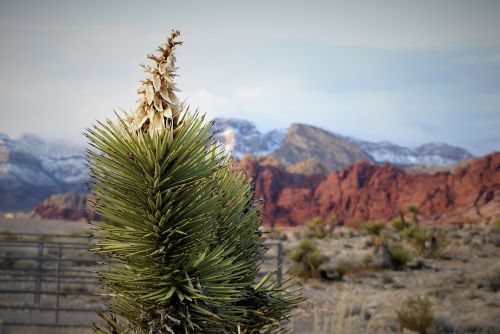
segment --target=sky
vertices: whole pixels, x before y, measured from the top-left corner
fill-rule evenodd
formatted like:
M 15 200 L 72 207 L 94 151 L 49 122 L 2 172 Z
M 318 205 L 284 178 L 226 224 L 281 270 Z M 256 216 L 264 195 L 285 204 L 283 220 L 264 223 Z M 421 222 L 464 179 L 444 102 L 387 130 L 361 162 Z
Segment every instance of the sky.
M 133 108 L 138 97 L 136 91 L 145 75 L 138 65 L 147 62 L 146 55 L 156 50 L 174 28 L 181 30 L 184 43 L 177 51 L 179 71 L 178 85 L 190 105 L 212 117 L 233 117 L 253 121 L 261 131 L 287 127 L 292 123 L 307 123 L 344 135 L 372 141 L 387 140 L 403 146 L 414 147 L 427 142 L 442 142 L 463 147 L 478 155 L 500 150 L 500 1 L 423 0 L 419 1 L 72 1 L 0 1 L 0 131 L 15 138 L 25 133 L 34 133 L 44 138 L 83 143 L 82 131 L 96 120 L 114 116 L 112 110 Z

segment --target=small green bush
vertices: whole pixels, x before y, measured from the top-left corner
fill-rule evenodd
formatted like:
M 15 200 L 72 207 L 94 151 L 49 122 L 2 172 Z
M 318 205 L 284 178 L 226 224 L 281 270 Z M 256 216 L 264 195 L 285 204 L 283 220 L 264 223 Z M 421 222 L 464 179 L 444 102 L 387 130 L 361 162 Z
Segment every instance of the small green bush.
M 401 232 L 402 231 L 410 227 L 410 224 L 404 220 L 400 219 L 397 219 L 392 222 L 392 225 L 396 230 Z
M 417 224 L 419 223 L 418 216 L 420 212 L 420 210 L 418 206 L 414 204 L 411 204 L 407 206 L 407 211 L 412 214 L 412 222 L 413 224 Z
M 308 259 L 310 266 L 314 268 L 318 268 L 324 261 L 324 257 L 322 253 L 318 250 L 316 249 L 308 254 Z
M 432 234 L 426 228 L 422 226 L 415 225 L 408 228 L 401 233 L 401 236 L 407 238 L 412 244 L 416 249 L 419 254 L 425 253 L 426 242 L 432 241 Z
M 366 233 L 370 235 L 376 236 L 380 236 L 385 227 L 385 226 L 383 222 L 374 222 L 370 223 L 368 222 L 364 224 L 363 223 L 363 228 Z
M 391 245 L 388 250 L 389 250 L 389 254 L 391 258 L 391 262 L 394 269 L 400 269 L 404 267 L 412 258 L 411 252 L 405 247 L 401 244 L 398 243 Z
M 420 334 L 427 334 L 434 321 L 431 302 L 425 297 L 408 298 L 399 310 L 396 310 L 398 320 L 401 332 L 405 329 L 408 329 L 416 332 Z
M 307 223 L 308 232 L 309 230 L 309 235 L 312 237 L 320 238 L 324 238 L 326 235 L 324 228 L 323 223 L 320 217 L 316 217 L 312 219 Z
M 497 218 L 494 224 L 494 225 L 496 229 L 500 229 L 500 218 Z
M 308 238 L 303 238 L 300 242 L 298 247 L 292 250 L 290 254 L 290 259 L 295 263 L 294 270 L 298 276 L 306 279 L 316 277 L 318 274 L 318 270 L 319 266 L 327 260 L 327 259 L 316 247 L 312 241 Z
M 341 281 L 345 275 L 346 274 L 348 270 L 348 266 L 346 264 L 342 263 L 338 265 L 337 264 L 336 271 L 337 273 L 340 278 Z
M 305 252 L 310 252 L 316 249 L 316 248 L 311 239 L 310 239 L 306 237 L 304 238 L 302 238 L 299 244 L 299 249 Z

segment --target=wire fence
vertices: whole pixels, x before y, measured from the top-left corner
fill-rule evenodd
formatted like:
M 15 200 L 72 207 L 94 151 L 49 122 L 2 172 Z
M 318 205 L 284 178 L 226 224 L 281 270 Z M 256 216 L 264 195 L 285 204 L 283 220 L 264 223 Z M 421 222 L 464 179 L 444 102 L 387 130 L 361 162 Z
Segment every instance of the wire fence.
M 2 233 L 0 239 L 0 334 L 2 323 L 6 326 L 26 325 L 43 326 L 53 326 L 90 327 L 97 319 L 95 311 L 104 305 L 103 288 L 96 271 L 102 270 L 100 263 L 105 259 L 88 250 L 93 241 L 91 237 L 41 234 L 16 234 Z M 282 269 L 283 251 L 282 244 L 278 242 L 268 242 L 269 250 L 264 259 L 263 270 L 258 274 L 263 275 L 269 272 L 274 272 L 276 280 L 282 281 L 283 275 Z

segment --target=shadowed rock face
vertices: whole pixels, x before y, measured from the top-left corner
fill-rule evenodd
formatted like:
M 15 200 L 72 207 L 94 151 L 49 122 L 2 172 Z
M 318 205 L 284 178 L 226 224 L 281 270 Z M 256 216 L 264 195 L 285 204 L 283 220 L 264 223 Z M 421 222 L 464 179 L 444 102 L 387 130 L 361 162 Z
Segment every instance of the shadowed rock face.
M 389 164 L 375 165 L 365 162 L 358 162 L 349 168 L 325 174 L 305 175 L 287 172 L 281 165 L 268 162 L 264 159 L 247 156 L 235 164 L 234 168 L 243 170 L 253 179 L 256 192 L 256 200 L 264 200 L 264 225 L 301 225 L 316 216 L 327 218 L 335 214 L 339 221 L 349 225 L 354 225 L 366 220 L 381 219 L 387 221 L 396 217 L 408 204 L 416 204 L 420 209 L 420 218 L 422 222 L 443 223 L 451 223 L 492 220 L 500 216 L 500 153 L 494 153 L 472 161 L 466 166 L 457 168 L 454 172 L 441 172 L 431 175 L 427 174 L 417 175 L 409 174 Z M 63 194 L 51 196 L 33 209 L 33 215 L 45 218 L 71 219 L 92 218 L 87 210 L 89 206 L 84 195 Z
M 30 217 L 49 219 L 73 220 L 88 219 L 97 219 L 96 215 L 92 213 L 92 206 L 89 200 L 91 200 L 91 195 L 85 195 L 73 193 L 64 193 L 50 196 L 44 201 L 33 208 L 30 213 Z
M 431 175 L 411 175 L 389 164 L 375 165 L 365 162 L 358 162 L 347 169 L 332 172 L 326 176 L 316 175 L 307 176 L 289 173 L 279 168 L 271 166 L 262 166 L 257 162 L 248 159 L 239 163 L 236 167 L 246 171 L 254 180 L 257 198 L 265 200 L 264 215 L 264 223 L 278 225 L 300 225 L 316 215 L 325 218 L 334 215 L 345 224 L 357 224 L 364 220 L 382 219 L 387 220 L 393 219 L 409 204 L 419 205 L 422 220 L 443 223 L 454 223 L 466 220 L 479 221 L 490 220 L 500 216 L 500 153 L 494 153 L 475 160 L 465 167 L 458 168 L 453 172 L 442 172 Z
M 316 159 L 327 171 L 343 168 L 351 165 L 360 160 L 365 161 L 373 162 L 373 158 L 352 143 L 346 139 L 321 129 L 312 126 L 301 124 L 294 124 L 289 127 L 287 134 L 278 150 L 272 154 L 285 165 L 290 166 L 306 160 Z

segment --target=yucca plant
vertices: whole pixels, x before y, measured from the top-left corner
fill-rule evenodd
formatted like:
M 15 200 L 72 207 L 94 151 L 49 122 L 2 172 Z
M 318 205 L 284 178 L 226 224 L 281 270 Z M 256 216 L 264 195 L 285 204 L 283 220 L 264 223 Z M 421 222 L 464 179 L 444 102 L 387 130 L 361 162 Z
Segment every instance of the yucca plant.
M 102 323 L 94 325 L 97 333 L 262 333 L 279 332 L 300 299 L 290 280 L 283 283 L 271 281 L 269 275 L 256 284 L 256 277 L 266 249 L 262 236 L 259 232 L 260 212 L 254 204 L 251 184 L 242 173 L 231 170 L 231 160 L 220 146 L 213 143 L 212 125 L 196 112 L 190 112 L 178 101 L 174 80 L 176 73 L 174 50 L 182 42 L 176 41 L 179 31 L 173 31 L 157 55 L 148 55 L 153 62 L 152 66 L 143 66 L 148 75 L 138 92 L 140 96 L 137 109 L 131 114 L 113 121 L 99 122 L 86 132 L 91 148 L 87 152 L 96 212 L 103 220 L 90 222 L 95 226 L 97 241 L 93 250 L 108 257 L 101 275 L 107 289 L 108 309 L 100 312 Z

